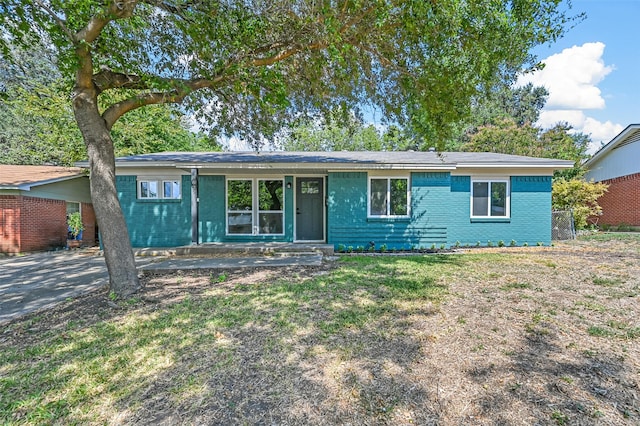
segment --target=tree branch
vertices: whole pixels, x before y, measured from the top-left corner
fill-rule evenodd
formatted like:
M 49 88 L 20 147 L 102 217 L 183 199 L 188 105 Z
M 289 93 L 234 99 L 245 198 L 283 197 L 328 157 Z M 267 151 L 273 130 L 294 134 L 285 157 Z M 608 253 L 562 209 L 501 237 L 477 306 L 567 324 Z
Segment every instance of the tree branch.
M 142 80 L 138 75 L 134 75 L 115 72 L 107 68 L 103 68 L 101 71 L 93 75 L 92 79 L 94 84 L 100 93 L 105 91 L 105 90 L 117 88 L 134 89 L 149 89 L 149 86 L 145 83 Z
M 289 48 L 269 57 L 257 58 L 250 61 L 250 65 L 257 67 L 258 66 L 264 66 L 273 65 L 273 64 L 286 59 L 291 56 L 304 51 L 311 50 L 320 50 L 326 48 L 329 44 L 325 42 L 316 42 L 306 45 L 300 46 L 300 45 Z
M 197 90 L 208 88 L 212 88 L 219 84 L 224 78 L 218 77 L 214 79 L 176 80 L 165 80 L 175 87 L 165 92 L 154 92 L 137 95 L 130 98 L 114 104 L 107 108 L 102 115 L 109 130 L 119 118 L 128 112 L 144 106 L 157 104 L 176 103 L 181 103 L 187 95 Z
M 67 26 L 65 20 L 61 18 L 46 4 L 39 0 L 36 0 L 35 3 L 42 9 L 46 11 L 46 13 L 50 15 L 62 31 L 72 43 L 77 42 L 73 33 Z
M 138 2 L 137 0 L 112 0 L 102 13 L 93 16 L 84 28 L 77 33 L 75 37 L 77 42 L 81 42 L 92 43 L 98 37 L 105 26 L 111 21 L 115 19 L 125 19 L 131 17 Z

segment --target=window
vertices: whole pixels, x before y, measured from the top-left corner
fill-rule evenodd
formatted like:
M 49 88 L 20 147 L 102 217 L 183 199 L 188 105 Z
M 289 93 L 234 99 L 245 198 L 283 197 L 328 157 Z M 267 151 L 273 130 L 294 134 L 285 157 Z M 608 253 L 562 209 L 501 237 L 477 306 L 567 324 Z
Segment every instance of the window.
M 509 185 L 507 180 L 485 180 L 487 181 L 474 180 L 472 183 L 471 206 L 472 217 L 509 217 Z
M 228 234 L 252 234 L 253 221 L 252 200 L 253 186 L 251 180 L 229 180 L 227 183 L 227 212 Z
M 284 229 L 283 218 L 284 183 L 282 179 L 234 179 L 227 181 L 227 233 L 240 235 L 267 234 L 282 234 Z
M 139 199 L 157 199 L 158 197 L 157 181 L 139 181 Z
M 138 199 L 181 199 L 181 186 L 179 180 L 138 180 Z M 160 187 L 162 190 L 160 193 Z
M 304 194 L 318 194 L 319 192 L 319 182 L 317 181 L 302 181 L 301 184 L 301 193 Z
M 163 198 L 168 199 L 177 199 L 181 198 L 180 189 L 180 181 L 163 181 Z
M 370 178 L 369 183 L 369 216 L 374 217 L 409 217 L 409 191 L 408 178 Z
M 80 212 L 80 203 L 78 202 L 71 202 L 67 201 L 66 204 L 66 213 L 68 217 L 71 213 Z

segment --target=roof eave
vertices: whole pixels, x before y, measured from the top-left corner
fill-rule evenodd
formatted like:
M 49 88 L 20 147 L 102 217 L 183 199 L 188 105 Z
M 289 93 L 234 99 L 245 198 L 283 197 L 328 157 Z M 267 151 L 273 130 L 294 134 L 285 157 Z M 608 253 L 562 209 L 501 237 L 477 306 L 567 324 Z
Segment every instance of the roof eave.
M 584 167 L 588 168 L 589 165 L 594 163 L 604 156 L 627 138 L 633 132 L 640 129 L 640 124 L 630 124 L 621 132 L 616 136 L 609 142 L 601 148 L 590 158 L 583 163 Z
M 551 169 L 555 170 L 560 169 L 569 169 L 574 167 L 574 163 L 570 161 L 561 161 L 563 162 L 541 164 L 523 163 L 457 163 L 457 169 L 468 168 L 510 168 L 541 169 Z
M 40 186 L 64 181 L 87 176 L 83 173 L 79 173 L 69 176 L 60 177 L 39 181 L 30 182 L 16 185 L 6 186 L 0 186 L 0 190 L 10 190 L 31 191 L 32 187 Z

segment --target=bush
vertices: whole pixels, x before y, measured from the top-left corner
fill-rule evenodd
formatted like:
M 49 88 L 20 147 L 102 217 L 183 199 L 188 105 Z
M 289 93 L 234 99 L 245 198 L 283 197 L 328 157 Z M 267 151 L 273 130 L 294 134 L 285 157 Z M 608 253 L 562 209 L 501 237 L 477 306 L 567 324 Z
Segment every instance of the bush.
M 554 210 L 573 210 L 574 221 L 576 229 L 582 229 L 586 228 L 588 224 L 587 219 L 592 216 L 598 216 L 602 214 L 602 210 L 597 201 L 607 190 L 608 185 L 601 183 L 587 182 L 581 179 L 573 179 L 571 180 L 559 179 L 553 182 L 552 195 L 552 206 Z

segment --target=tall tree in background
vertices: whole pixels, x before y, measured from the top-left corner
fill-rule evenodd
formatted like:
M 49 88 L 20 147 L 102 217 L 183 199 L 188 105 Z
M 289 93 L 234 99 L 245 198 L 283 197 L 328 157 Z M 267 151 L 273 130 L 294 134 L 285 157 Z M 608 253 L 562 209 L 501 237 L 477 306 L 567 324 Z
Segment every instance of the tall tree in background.
M 379 130 L 372 124 L 366 123 L 352 111 L 346 111 L 341 108 L 336 108 L 328 114 L 312 118 L 304 117 L 289 128 L 284 130 L 276 139 L 275 147 L 287 151 L 395 151 L 405 149 L 412 143 L 395 124 L 383 131 Z
M 471 104 L 471 113 L 455 124 L 455 129 L 445 144 L 445 149 L 451 151 L 467 150 L 464 145 L 470 143 L 470 138 L 482 128 L 487 126 L 508 127 L 514 126 L 518 128 L 531 127 L 538 120 L 541 110 L 544 106 L 548 97 L 548 91 L 543 87 L 537 87 L 530 83 L 520 87 L 514 87 L 509 80 L 480 95 L 473 98 Z
M 114 146 L 111 132 L 115 123 L 128 112 L 145 106 L 166 103 L 184 103 L 214 124 L 219 132 L 236 135 L 257 144 L 303 111 L 318 111 L 342 104 L 352 109 L 366 101 L 380 108 L 386 117 L 436 141 L 446 134 L 451 123 L 468 113 L 469 99 L 481 89 L 513 76 L 516 71 L 536 64 L 529 52 L 533 46 L 557 39 L 570 19 L 560 0 L 454 0 L 443 2 L 416 0 L 99 0 L 0 0 L 0 25 L 16 44 L 25 40 L 25 34 L 36 33 L 56 47 L 58 65 L 63 76 L 73 76 L 75 82 L 72 98 L 74 113 L 88 153 L 96 215 L 102 230 L 111 290 L 123 297 L 140 289 L 135 264 L 115 186 Z M 101 108 L 99 97 L 119 92 L 115 102 Z
M 19 58 L 18 64 L 13 64 L 0 57 L 0 164 L 48 164 L 69 166 L 87 157 L 81 133 L 77 127 L 69 98 L 70 84 L 64 80 L 54 64 L 55 60 L 50 51 L 37 40 L 31 40 L 30 54 L 12 47 L 13 54 Z M 187 151 L 220 150 L 219 146 L 214 140 L 188 130 L 185 115 L 169 105 L 157 105 L 149 108 L 133 111 L 113 126 L 112 134 L 116 156 L 121 156 L 168 150 L 173 151 Z
M 537 87 L 529 84 L 522 87 L 500 86 L 484 98 L 476 98 L 473 103 L 472 112 L 468 119 L 458 124 L 458 132 L 447 144 L 447 149 L 474 152 L 491 152 L 538 157 L 565 159 L 575 161 L 575 168 L 560 172 L 556 175 L 567 178 L 578 177 L 583 173 L 581 164 L 587 157 L 587 150 L 590 139 L 587 135 L 577 132 L 567 123 L 559 122 L 550 129 L 543 130 L 535 125 L 547 100 L 548 92 L 544 87 Z

